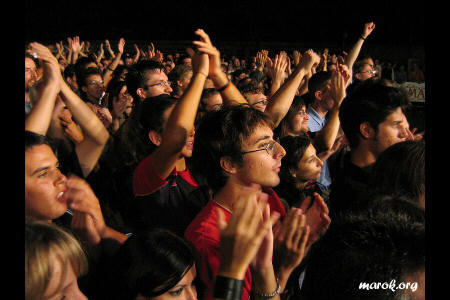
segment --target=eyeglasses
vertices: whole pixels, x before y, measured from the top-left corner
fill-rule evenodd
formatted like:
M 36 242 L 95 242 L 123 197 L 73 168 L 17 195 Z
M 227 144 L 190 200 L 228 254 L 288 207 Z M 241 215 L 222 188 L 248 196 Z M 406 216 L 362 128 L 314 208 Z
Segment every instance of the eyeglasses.
M 241 152 L 242 155 L 246 154 L 260 151 L 264 151 L 264 149 L 267 153 L 267 154 L 272 156 L 275 152 L 277 147 L 277 142 L 275 141 L 270 141 L 265 148 L 261 149 L 254 150 L 245 152 Z
M 304 111 L 299 111 L 297 114 L 303 117 L 307 115 L 308 114 Z
M 210 110 L 214 111 L 218 111 L 218 110 L 222 109 L 223 105 L 224 104 L 214 104 L 216 105 L 212 105 L 212 109 Z
M 252 106 L 261 105 L 267 105 L 268 101 L 267 99 L 259 99 L 258 101 L 252 104 Z
M 359 72 L 360 73 L 368 73 L 370 75 L 374 75 L 378 72 L 375 70 L 367 70 L 369 71 Z
M 149 88 L 155 86 L 165 87 L 166 86 L 170 86 L 171 84 L 171 82 L 169 81 L 162 81 L 160 82 L 155 84 L 149 85 L 146 87 Z
M 104 84 L 103 80 L 97 81 L 93 80 L 93 81 L 88 82 L 88 85 L 97 85 L 99 86 Z

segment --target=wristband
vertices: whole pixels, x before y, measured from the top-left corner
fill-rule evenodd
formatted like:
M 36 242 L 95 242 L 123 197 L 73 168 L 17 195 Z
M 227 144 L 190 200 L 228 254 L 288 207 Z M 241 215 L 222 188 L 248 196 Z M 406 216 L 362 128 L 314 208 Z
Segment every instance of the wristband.
M 109 67 L 107 67 L 107 69 L 113 72 L 115 71 L 115 70 Z
M 223 276 L 217 275 L 214 286 L 213 298 L 216 298 L 228 300 L 241 300 L 242 291 L 244 280 L 240 280 Z
M 259 297 L 266 299 L 269 299 L 274 297 L 280 293 L 281 289 L 281 287 L 279 283 L 278 278 L 276 278 L 277 288 L 274 292 L 269 294 L 261 293 L 255 290 L 253 290 L 254 294 Z
M 364 40 L 366 39 L 362 36 L 359 37 Z
M 217 91 L 222 92 L 223 91 L 230 86 L 231 82 L 230 79 L 227 84 L 222 87 L 218 89 L 217 90 Z

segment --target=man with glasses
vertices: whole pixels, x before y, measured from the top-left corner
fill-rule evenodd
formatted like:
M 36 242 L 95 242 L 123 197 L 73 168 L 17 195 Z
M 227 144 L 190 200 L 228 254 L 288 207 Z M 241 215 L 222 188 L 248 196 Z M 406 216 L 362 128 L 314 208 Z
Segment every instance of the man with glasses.
M 135 102 L 144 100 L 149 97 L 154 97 L 163 94 L 171 94 L 173 90 L 170 85 L 168 78 L 164 71 L 164 67 L 161 63 L 151 60 L 142 60 L 132 66 L 132 67 L 126 78 L 127 87 Z
M 272 188 L 280 183 L 279 173 L 282 159 L 286 152 L 273 138 L 272 123 L 271 119 L 263 113 L 246 105 L 225 106 L 220 110 L 206 114 L 196 131 L 196 140 L 191 161 L 194 175 L 199 175 L 205 178 L 211 191 L 210 201 L 200 212 L 185 231 L 185 236 L 196 248 L 200 257 L 198 261 L 197 270 L 200 278 L 207 288 L 206 299 L 210 299 L 212 286 L 220 264 L 219 239 L 219 230 L 217 221 L 218 209 L 226 216 L 226 221 L 230 218 L 236 203 L 241 199 L 240 194 L 246 189 L 254 189 L 267 194 L 271 212 L 278 212 L 283 218 L 286 214 L 282 203 Z M 245 276 L 242 299 L 248 299 L 250 293 L 252 276 L 248 268 Z
M 259 83 L 254 80 L 253 80 L 241 87 L 240 90 L 243 95 L 250 105 L 254 108 L 262 112 L 264 112 L 268 103 L 268 101 L 267 97 L 264 93 L 264 88 L 260 87 Z
M 103 80 L 101 71 L 97 68 L 89 67 L 81 73 L 81 77 L 79 81 L 81 85 L 79 87 L 81 97 L 88 105 L 97 115 L 103 123 L 106 128 L 110 126 L 112 122 L 112 116 L 110 112 L 106 106 L 103 100 L 105 99 L 105 88 Z

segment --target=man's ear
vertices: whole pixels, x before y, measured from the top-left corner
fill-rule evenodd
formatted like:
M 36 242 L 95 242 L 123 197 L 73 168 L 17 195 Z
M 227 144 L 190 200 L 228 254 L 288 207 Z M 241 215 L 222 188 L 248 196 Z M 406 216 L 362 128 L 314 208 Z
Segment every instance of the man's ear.
M 182 85 L 182 82 L 179 80 L 176 81 L 176 82 L 179 87 L 183 86 Z
M 375 131 L 372 127 L 368 122 L 365 122 L 360 124 L 360 132 L 363 137 L 367 139 L 375 136 Z
M 234 174 L 236 173 L 236 169 L 235 164 L 231 161 L 230 157 L 221 157 L 220 162 L 222 169 L 227 173 Z
M 148 135 L 151 142 L 155 145 L 159 147 L 161 145 L 162 139 L 161 134 L 160 134 L 153 130 L 151 130 Z
M 360 73 L 357 73 L 353 76 L 359 80 L 361 80 L 361 76 Z
M 85 94 L 87 91 L 87 87 L 86 86 L 82 86 L 81 89 Z
M 142 99 L 145 99 L 146 97 L 144 91 L 144 89 L 142 88 L 138 88 L 136 91 L 137 95 Z
M 323 93 L 323 92 L 319 90 L 319 91 L 314 92 L 315 99 L 320 99 L 318 100 L 322 99 Z

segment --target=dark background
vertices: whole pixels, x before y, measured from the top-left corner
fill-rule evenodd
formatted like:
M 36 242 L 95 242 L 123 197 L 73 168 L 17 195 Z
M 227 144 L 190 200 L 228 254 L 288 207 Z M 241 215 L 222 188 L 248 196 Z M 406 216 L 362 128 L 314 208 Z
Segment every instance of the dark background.
M 421 45 L 424 41 L 424 2 L 420 5 L 412 2 L 390 0 L 372 1 L 222 1 L 141 1 L 130 0 L 122 1 L 60 1 L 52 3 L 26 0 L 25 5 L 25 41 L 37 40 L 46 41 L 64 40 L 68 36 L 79 35 L 82 40 L 101 40 L 107 38 L 114 40 L 123 37 L 127 40 L 192 40 L 195 28 L 203 28 L 214 40 L 229 41 L 263 41 L 321 43 L 325 41 L 332 44 L 353 43 L 361 32 L 365 22 L 372 21 L 376 22 L 376 29 L 370 38 L 372 43 L 381 44 Z

